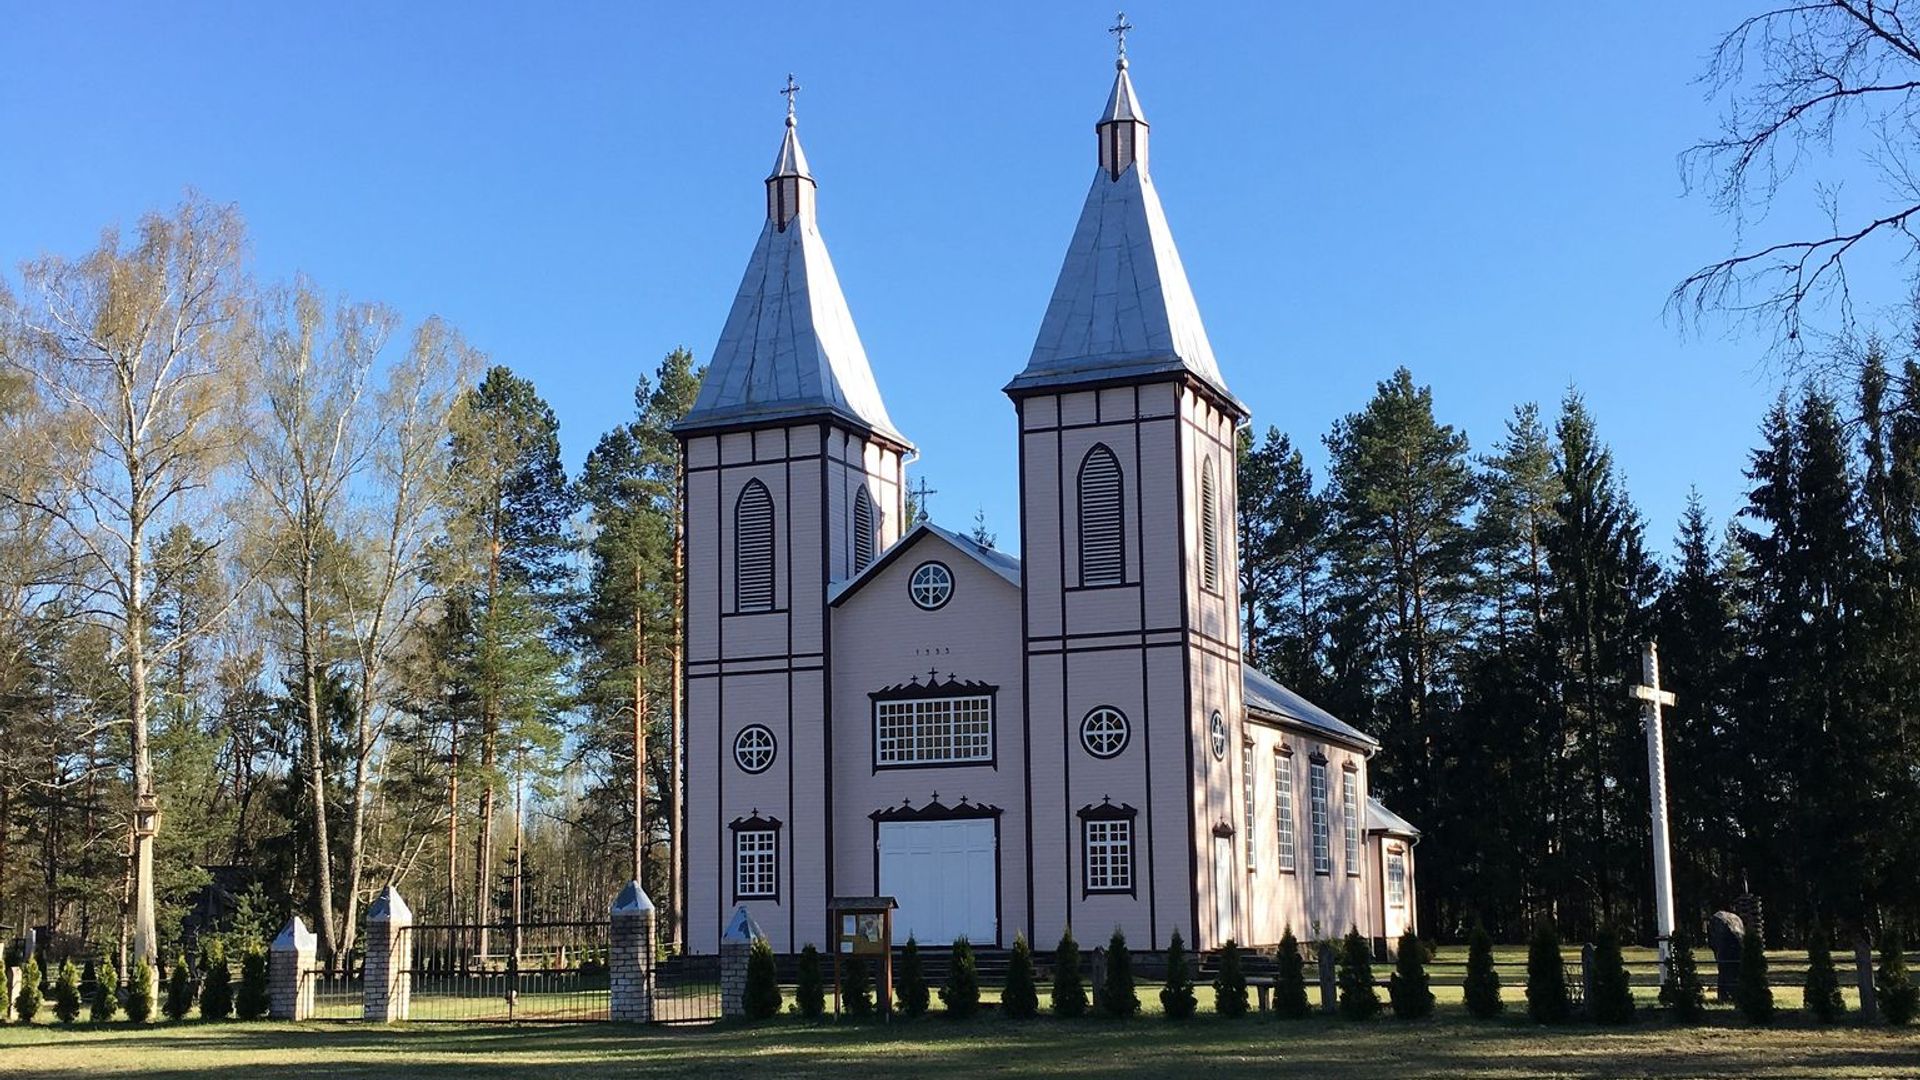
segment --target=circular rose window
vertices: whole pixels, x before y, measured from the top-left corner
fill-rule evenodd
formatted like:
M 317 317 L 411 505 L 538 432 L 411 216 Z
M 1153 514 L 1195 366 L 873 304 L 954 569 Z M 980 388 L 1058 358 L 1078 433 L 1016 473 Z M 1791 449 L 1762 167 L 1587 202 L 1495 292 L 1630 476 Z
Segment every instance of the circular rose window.
M 1126 748 L 1130 738 L 1130 725 L 1127 719 L 1120 711 L 1109 706 L 1101 706 L 1092 710 L 1082 719 L 1081 736 L 1084 748 L 1094 757 L 1104 759 L 1116 757 Z
M 746 773 L 755 774 L 763 772 L 773 764 L 776 757 L 776 742 L 772 731 L 764 725 L 755 724 L 743 728 L 736 737 L 734 744 L 734 753 L 737 765 Z
M 927 611 L 937 610 L 946 604 L 951 597 L 953 586 L 953 577 L 948 567 L 939 562 L 929 561 L 918 566 L 912 573 L 909 584 L 910 595 L 915 605 Z

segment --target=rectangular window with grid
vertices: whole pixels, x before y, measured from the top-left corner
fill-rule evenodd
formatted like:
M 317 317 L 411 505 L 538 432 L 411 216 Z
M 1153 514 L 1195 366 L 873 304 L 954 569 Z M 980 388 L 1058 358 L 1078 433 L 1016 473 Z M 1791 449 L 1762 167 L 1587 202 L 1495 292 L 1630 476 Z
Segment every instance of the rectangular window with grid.
M 1405 854 L 1396 852 L 1389 854 L 1387 865 L 1387 883 L 1386 894 L 1388 906 L 1404 909 L 1407 905 L 1407 880 Z
M 1284 872 L 1293 872 L 1296 868 L 1292 758 L 1283 754 L 1276 754 L 1274 764 L 1278 854 L 1278 868 Z
M 1256 872 L 1256 861 L 1257 835 L 1254 825 L 1256 810 L 1255 775 L 1253 744 L 1249 741 L 1243 743 L 1242 751 L 1243 789 L 1243 805 L 1244 817 L 1242 829 L 1244 837 L 1244 852 L 1247 872 Z
M 1132 892 L 1133 887 L 1132 820 L 1088 820 L 1083 822 L 1083 840 L 1085 852 L 1085 890 L 1090 893 Z
M 1329 789 L 1326 765 L 1323 761 L 1311 761 L 1309 772 L 1310 817 L 1313 869 L 1316 874 L 1331 874 Z
M 1357 774 L 1353 771 L 1344 771 L 1343 776 L 1343 832 L 1345 861 L 1349 877 L 1361 875 L 1360 854 L 1360 821 L 1359 816 Z
M 777 830 L 763 830 L 740 830 L 735 833 L 735 894 L 738 899 L 778 897 L 778 835 Z
M 936 763 L 966 763 L 993 761 L 993 699 L 989 695 L 901 701 L 875 702 L 875 763 L 877 767 Z

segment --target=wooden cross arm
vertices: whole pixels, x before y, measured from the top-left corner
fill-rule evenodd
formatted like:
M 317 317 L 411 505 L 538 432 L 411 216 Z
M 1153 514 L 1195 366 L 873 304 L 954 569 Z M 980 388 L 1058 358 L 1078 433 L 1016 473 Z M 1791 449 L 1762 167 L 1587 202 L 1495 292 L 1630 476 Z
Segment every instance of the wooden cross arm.
M 1670 692 L 1643 685 L 1633 685 L 1628 688 L 1630 698 L 1670 707 L 1676 705 L 1676 699 L 1674 694 Z

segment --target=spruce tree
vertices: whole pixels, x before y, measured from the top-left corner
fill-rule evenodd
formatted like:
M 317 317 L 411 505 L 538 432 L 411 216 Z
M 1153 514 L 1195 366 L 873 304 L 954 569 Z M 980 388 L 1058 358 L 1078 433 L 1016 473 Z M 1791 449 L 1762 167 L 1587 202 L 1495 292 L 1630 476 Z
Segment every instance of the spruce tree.
M 60 967 L 53 991 L 54 1014 L 62 1024 L 72 1024 L 77 1020 L 84 1006 L 79 970 L 69 958 Z
M 1424 946 L 1412 932 L 1400 936 L 1394 972 L 1390 978 L 1389 992 L 1392 1008 L 1396 1017 L 1403 1019 L 1417 1019 L 1432 1015 L 1435 999 L 1430 987 L 1430 979 L 1425 968 Z
M 925 977 L 923 959 L 916 939 L 910 935 L 902 954 L 900 971 L 897 976 L 900 1013 L 908 1017 L 918 1017 L 927 1013 L 930 1002 L 930 989 Z
M 843 1009 L 848 1016 L 855 1019 L 864 1019 L 873 1015 L 876 1007 L 873 981 L 864 958 L 859 956 L 848 956 L 843 965 L 841 993 Z
M 1038 1013 L 1038 1001 L 1034 967 L 1031 949 L 1023 934 L 1017 934 L 1009 960 L 1006 982 L 1002 993 L 1001 1004 L 1002 1014 L 1011 1019 L 1021 1020 L 1034 1018 Z
M 1276 1016 L 1282 1019 L 1304 1019 L 1311 1014 L 1305 976 L 1305 960 L 1300 945 L 1289 924 L 1284 931 L 1279 950 L 1274 1005 Z
M 1174 930 L 1166 955 L 1167 971 L 1166 983 L 1159 993 L 1164 1015 L 1170 1020 L 1185 1020 L 1196 1012 L 1197 1004 L 1184 941 L 1179 931 Z
M 149 962 L 141 956 L 134 963 L 129 980 L 126 1007 L 128 1019 L 135 1024 L 144 1024 L 151 1020 L 154 1007 L 154 976 Z
M 1131 964 L 1131 954 L 1122 931 L 1117 926 L 1110 939 L 1106 953 L 1106 965 L 1105 980 L 1099 996 L 1099 1005 L 1108 1015 L 1118 1018 L 1129 1018 L 1138 1012 L 1140 1004 L 1135 987 Z
M 41 1007 L 43 999 L 41 984 L 43 976 L 37 957 L 28 959 L 22 971 L 21 985 L 15 1000 L 15 1014 L 22 1023 L 32 1023 L 36 1018 Z
M 1774 998 L 1768 982 L 1768 963 L 1761 939 L 1754 923 L 1750 922 L 1746 925 L 1742 940 L 1740 970 L 1736 990 L 1736 1003 L 1742 1015 L 1757 1026 L 1771 1024 L 1774 1011 Z
M 224 943 L 214 939 L 203 947 L 201 955 L 202 982 L 199 1000 L 199 1011 L 203 1019 L 216 1021 L 230 1018 L 233 1008 L 231 974 Z
M 782 1006 L 782 994 L 778 981 L 775 958 L 767 939 L 757 937 L 752 944 L 749 955 L 743 1004 L 748 1019 L 765 1020 L 777 1016 Z
M 1344 939 L 1336 970 L 1339 1006 L 1342 1016 L 1350 1020 L 1368 1020 L 1378 1015 L 1382 1007 L 1372 973 L 1372 962 L 1368 943 L 1354 927 Z
M 1804 978 L 1803 1009 L 1820 1024 L 1830 1024 L 1845 1013 L 1845 1005 L 1826 932 L 1817 923 L 1809 939 L 1809 965 Z
M 1690 934 L 1684 927 L 1675 931 L 1669 941 L 1669 955 L 1667 976 L 1661 987 L 1659 1001 L 1668 1008 L 1673 1019 L 1681 1023 L 1696 1023 L 1704 1016 L 1706 1007 L 1704 987 L 1700 978 Z
M 1635 1004 L 1618 934 L 1610 928 L 1603 928 L 1597 935 L 1594 950 L 1594 970 L 1592 978 L 1593 999 L 1586 1004 L 1593 1019 L 1602 1025 L 1623 1025 L 1631 1022 L 1635 1014 Z
M 803 948 L 799 959 L 795 992 L 795 1006 L 801 1016 L 810 1019 L 818 1019 L 823 1015 L 825 1007 L 825 993 L 820 955 L 817 947 L 810 943 Z
M 1550 920 L 1541 919 L 1529 944 L 1528 973 L 1526 992 L 1530 1017 L 1538 1024 L 1563 1024 L 1571 1014 L 1564 959 L 1561 954 L 1559 933 Z
M 1897 926 L 1890 926 L 1883 935 L 1880 963 L 1875 975 L 1875 987 L 1881 1011 L 1889 1024 L 1896 1026 L 1904 1026 L 1912 1021 L 1920 1007 L 1920 988 L 1910 976 L 1903 950 L 1903 937 Z
M 1466 975 L 1463 984 L 1464 1003 L 1470 1015 L 1480 1019 L 1490 1019 L 1500 1014 L 1504 1008 L 1501 992 L 1501 981 L 1494 963 L 1492 940 L 1483 923 L 1476 921 L 1470 936 Z
M 236 1011 L 241 1020 L 256 1020 L 267 1015 L 270 1009 L 270 960 L 268 952 L 257 940 L 248 945 L 242 960 L 242 980 L 236 999 Z
M 168 1019 L 178 1021 L 184 1019 L 192 1009 L 194 1000 L 192 975 L 185 954 L 178 954 L 166 990 L 163 1011 Z
M 1230 939 L 1223 946 L 1220 956 L 1219 968 L 1213 983 L 1215 994 L 1216 1012 L 1220 1015 L 1232 1018 L 1244 1016 L 1248 1010 L 1248 997 L 1246 981 L 1242 968 L 1241 951 L 1237 941 Z
M 1055 951 L 1050 1001 L 1051 1011 L 1058 1017 L 1072 1018 L 1084 1015 L 1088 1007 L 1087 990 L 1080 968 L 1080 953 L 1070 927 L 1063 932 Z
M 111 963 L 102 962 L 96 973 L 93 993 L 89 1002 L 89 1020 L 94 1023 L 105 1023 L 111 1021 L 119 1009 L 117 972 Z
M 974 952 L 968 939 L 964 935 L 954 940 L 947 979 L 940 991 L 941 1002 L 949 1017 L 956 1019 L 970 1018 L 978 1011 L 980 991 Z

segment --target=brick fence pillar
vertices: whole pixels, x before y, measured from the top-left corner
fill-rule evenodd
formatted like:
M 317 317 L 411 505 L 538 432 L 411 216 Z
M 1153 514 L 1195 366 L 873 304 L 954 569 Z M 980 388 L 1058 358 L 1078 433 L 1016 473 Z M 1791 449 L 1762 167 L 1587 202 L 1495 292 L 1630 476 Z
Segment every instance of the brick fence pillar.
M 646 1023 L 653 1021 L 655 981 L 654 960 L 655 907 L 636 879 L 628 883 L 613 903 L 611 912 L 609 971 L 611 992 L 610 1017 L 615 1022 Z
M 395 888 L 387 886 L 367 911 L 366 950 L 363 971 L 363 1018 L 374 1023 L 403 1022 L 409 1019 L 412 958 L 412 912 Z
M 745 1000 L 749 960 L 754 942 L 765 937 L 744 906 L 737 907 L 721 938 L 720 947 L 720 973 L 722 1000 L 722 1016 L 728 1018 L 744 1018 L 746 1014 Z
M 312 1015 L 314 1004 L 314 985 L 307 973 L 313 968 L 317 951 L 317 939 L 298 916 L 293 916 L 271 945 L 269 959 L 270 1016 L 277 1019 L 306 1020 Z

